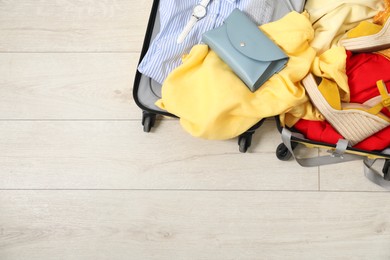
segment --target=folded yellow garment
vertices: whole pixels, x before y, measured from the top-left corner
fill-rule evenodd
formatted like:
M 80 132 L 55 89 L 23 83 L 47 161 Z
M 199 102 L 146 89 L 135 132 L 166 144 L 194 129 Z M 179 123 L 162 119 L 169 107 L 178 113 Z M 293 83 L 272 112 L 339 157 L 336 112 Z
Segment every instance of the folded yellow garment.
M 183 58 L 183 64 L 171 73 L 164 82 L 162 88 L 162 99 L 156 102 L 156 105 L 179 117 L 182 127 L 193 136 L 218 140 L 234 138 L 244 132 L 262 119 L 280 114 L 283 122 L 290 126 L 294 124 L 301 118 L 312 120 L 323 120 L 322 116 L 311 104 L 300 82 L 308 73 L 316 54 L 315 50 L 309 45 L 314 36 L 314 32 L 307 13 L 300 14 L 293 12 L 275 22 L 267 24 L 260 27 L 263 31 L 281 47 L 290 58 L 288 64 L 280 73 L 276 74 L 255 92 L 251 92 L 223 61 L 206 45 L 195 45 L 189 54 Z
M 312 22 L 315 33 L 315 37 L 311 44 L 317 51 L 321 54 L 332 47 L 337 45 L 341 38 L 345 37 L 345 33 L 358 25 L 361 21 L 370 20 L 380 11 L 384 10 L 384 5 L 383 0 L 326 0 L 328 1 L 320 0 L 307 0 L 306 2 L 305 9 L 310 13 L 310 21 Z
M 330 101 L 332 99 L 337 96 L 332 95 L 333 90 L 328 90 L 324 89 L 320 90 L 324 96 L 329 96 L 327 99 L 330 104 L 335 104 L 341 101 L 346 102 L 350 102 L 350 94 L 348 82 L 348 78 L 346 74 L 346 60 L 347 56 L 344 47 L 333 47 L 318 56 L 316 56 L 312 65 L 311 71 L 315 76 L 331 80 L 337 84 L 338 88 L 337 98 L 340 100 L 336 102 Z

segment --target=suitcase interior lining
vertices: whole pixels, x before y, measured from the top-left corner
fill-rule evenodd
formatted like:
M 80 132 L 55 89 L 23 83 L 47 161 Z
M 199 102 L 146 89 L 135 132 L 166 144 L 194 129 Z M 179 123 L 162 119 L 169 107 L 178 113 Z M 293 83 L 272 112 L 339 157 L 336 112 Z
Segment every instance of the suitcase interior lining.
M 139 81 L 137 97 L 139 102 L 144 106 L 149 109 L 159 112 L 166 112 L 156 106 L 155 103 L 161 96 L 161 85 L 152 79 L 142 74 Z M 159 11 L 157 10 L 155 22 L 152 30 L 152 34 L 150 42 L 152 42 L 158 33 L 160 28 Z

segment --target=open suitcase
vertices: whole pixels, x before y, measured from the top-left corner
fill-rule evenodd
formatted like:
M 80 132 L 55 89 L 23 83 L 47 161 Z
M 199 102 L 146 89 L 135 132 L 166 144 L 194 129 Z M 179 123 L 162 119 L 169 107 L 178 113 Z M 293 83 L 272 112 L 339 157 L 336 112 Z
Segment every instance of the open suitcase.
M 144 132 L 150 132 L 155 124 L 156 118 L 159 115 L 171 117 L 176 117 L 176 116 L 160 109 L 154 104 L 161 96 L 161 85 L 152 79 L 142 74 L 137 70 L 135 77 L 133 89 L 133 96 L 136 103 L 142 110 L 142 123 Z M 148 50 L 151 43 L 158 33 L 160 28 L 159 13 L 159 8 L 160 0 L 154 0 L 153 3 L 149 19 L 142 49 L 139 62 L 140 63 Z M 254 133 L 263 123 L 265 119 L 263 119 L 238 137 L 239 151 L 245 153 L 251 145 L 252 137 Z M 290 9 L 292 8 L 299 11 L 303 11 L 304 4 L 304 0 L 295 0 L 293 1 L 282 1 L 287 3 Z M 281 17 L 284 13 L 276 13 L 275 16 Z
M 337 145 L 326 143 L 313 141 L 306 138 L 296 130 L 281 127 L 279 118 L 276 116 L 277 127 L 281 134 L 283 142 L 276 148 L 276 156 L 283 161 L 288 160 L 293 156 L 301 166 L 307 167 L 339 163 L 354 160 L 363 160 L 365 169 L 366 176 L 373 182 L 383 187 L 390 189 L 390 154 L 389 149 L 385 151 L 368 151 L 356 149 L 348 146 L 346 140 L 341 140 Z M 155 124 L 156 116 L 159 115 L 171 117 L 176 117 L 174 115 L 162 110 L 154 104 L 161 96 L 161 85 L 150 78 L 137 71 L 135 78 L 133 92 L 134 99 L 136 103 L 142 110 L 142 123 L 144 132 L 149 132 Z M 159 19 L 159 0 L 154 0 L 144 40 L 144 42 L 140 58 L 140 63 L 146 53 L 151 43 L 158 33 L 160 28 Z M 330 156 L 326 156 L 311 158 L 298 158 L 295 154 L 294 149 L 300 144 L 307 148 L 319 148 L 326 149 L 330 152 Z M 264 120 L 262 120 L 239 136 L 238 141 L 240 152 L 246 152 L 250 146 L 252 137 L 256 129 L 260 127 Z M 381 174 L 373 169 L 373 163 L 379 159 L 384 161 L 383 169 Z M 301 3 L 305 1 L 296 0 Z M 303 9 L 303 5 L 299 8 Z

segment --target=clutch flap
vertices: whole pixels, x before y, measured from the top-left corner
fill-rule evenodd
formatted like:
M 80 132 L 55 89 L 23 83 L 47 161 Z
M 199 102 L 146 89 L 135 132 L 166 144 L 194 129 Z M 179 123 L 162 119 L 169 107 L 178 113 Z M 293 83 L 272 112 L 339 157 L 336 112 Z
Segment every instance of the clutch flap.
M 235 49 L 244 55 L 253 59 L 260 61 L 273 61 L 287 58 L 287 57 L 280 48 L 261 31 L 246 15 L 236 8 L 233 11 L 225 21 L 226 28 L 226 32 L 231 43 Z

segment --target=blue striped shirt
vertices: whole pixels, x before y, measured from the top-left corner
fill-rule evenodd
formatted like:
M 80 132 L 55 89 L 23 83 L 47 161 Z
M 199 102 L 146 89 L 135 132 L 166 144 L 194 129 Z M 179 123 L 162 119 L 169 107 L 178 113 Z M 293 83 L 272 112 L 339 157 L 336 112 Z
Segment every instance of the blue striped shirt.
M 146 54 L 139 65 L 138 70 L 143 74 L 162 84 L 169 73 L 181 64 L 181 58 L 183 54 L 187 54 L 195 44 L 199 44 L 203 33 L 221 25 L 227 16 L 236 8 L 238 8 L 247 14 L 256 24 L 260 25 L 271 21 L 275 1 L 271 0 L 211 0 L 207 8 L 207 12 L 206 16 L 197 22 L 185 39 L 183 43 L 177 44 L 177 38 L 190 19 L 194 7 L 200 0 L 161 0 L 159 8 L 160 14 L 160 30 L 151 44 Z

